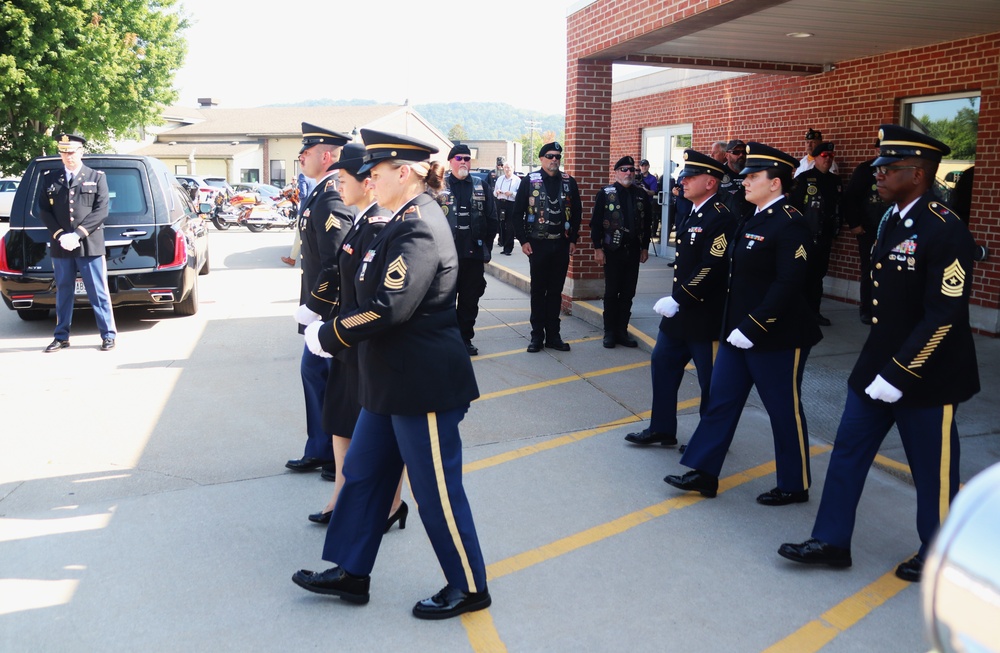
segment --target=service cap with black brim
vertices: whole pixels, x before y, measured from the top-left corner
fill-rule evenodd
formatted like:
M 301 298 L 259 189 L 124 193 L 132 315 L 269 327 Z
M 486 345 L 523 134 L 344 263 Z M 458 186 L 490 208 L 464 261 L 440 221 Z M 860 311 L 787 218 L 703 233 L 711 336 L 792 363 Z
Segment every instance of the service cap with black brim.
M 57 146 L 59 152 L 64 153 L 74 152 L 86 146 L 87 142 L 85 138 L 79 135 L 63 133 L 57 137 Z
M 439 151 L 436 146 L 405 135 L 371 130 L 362 128 L 361 133 L 362 139 L 366 146 L 365 163 L 357 173 L 367 172 L 380 163 L 387 160 L 400 160 L 412 162 L 420 162 L 428 160 L 431 155 Z
M 359 172 L 364 165 L 364 160 L 366 149 L 363 144 L 351 142 L 344 146 L 339 160 L 330 166 L 331 170 L 342 169 L 353 175 L 363 174 Z
M 678 180 L 688 177 L 699 176 L 697 175 L 708 174 L 720 180 L 725 176 L 725 171 L 720 163 L 711 157 L 692 149 L 686 149 L 683 154 L 684 162 L 684 167 L 678 175 Z
M 880 155 L 871 165 L 875 167 L 886 165 L 908 158 L 919 158 L 939 163 L 946 156 L 951 153 L 950 147 L 942 142 L 927 135 L 898 125 L 885 124 L 880 126 L 878 135 Z
M 326 144 L 336 146 L 344 146 L 352 140 L 351 136 L 343 133 L 337 132 L 313 125 L 302 121 L 301 125 L 302 135 L 302 145 L 299 154 L 316 145 L 321 144 Z
M 799 160 L 779 150 L 761 143 L 751 141 L 746 144 L 746 157 L 745 166 L 738 174 L 745 175 L 770 169 L 778 169 L 782 166 L 787 166 L 792 172 L 799 166 Z

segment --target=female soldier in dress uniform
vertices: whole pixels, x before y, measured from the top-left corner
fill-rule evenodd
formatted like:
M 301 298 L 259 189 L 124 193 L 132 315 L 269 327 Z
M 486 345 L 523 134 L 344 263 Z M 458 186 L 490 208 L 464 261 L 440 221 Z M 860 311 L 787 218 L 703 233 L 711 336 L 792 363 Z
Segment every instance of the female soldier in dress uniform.
M 442 189 L 444 167 L 427 161 L 436 147 L 403 135 L 361 129 L 367 152 L 363 172 L 370 169 L 379 203 L 395 215 L 364 253 L 354 281 L 358 307 L 325 323 L 309 325 L 306 338 L 312 351 L 334 354 L 357 345 L 359 354 L 361 411 L 343 467 L 344 484 L 331 517 L 323 558 L 339 565 L 322 572 L 299 570 L 292 581 L 310 591 L 333 595 L 355 603 L 368 602 L 370 577 L 398 480 L 405 464 L 419 513 L 448 583 L 440 592 L 414 605 L 413 614 L 422 619 L 443 619 L 490 606 L 491 598 L 486 586 L 486 570 L 469 504 L 462 483 L 462 446 L 458 425 L 479 393 L 471 363 L 459 331 L 455 306 L 458 258 L 450 227 L 431 192 Z

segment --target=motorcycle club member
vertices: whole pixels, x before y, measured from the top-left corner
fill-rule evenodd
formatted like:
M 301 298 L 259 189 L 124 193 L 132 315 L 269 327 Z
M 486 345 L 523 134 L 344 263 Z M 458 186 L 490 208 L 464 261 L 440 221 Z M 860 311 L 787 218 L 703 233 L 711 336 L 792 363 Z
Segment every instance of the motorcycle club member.
M 531 337 L 527 352 L 540 352 L 543 346 L 561 351 L 570 351 L 570 345 L 562 340 L 560 333 L 560 316 L 562 293 L 570 257 L 575 251 L 582 214 L 582 205 L 576 181 L 569 175 L 559 170 L 563 147 L 557 142 L 549 142 L 540 147 L 541 170 L 529 174 L 519 186 L 514 205 L 514 224 L 522 250 L 529 258 L 530 274 L 530 311 Z
M 704 416 L 709 403 L 711 376 L 721 331 L 729 263 L 727 249 L 736 229 L 737 217 L 728 206 L 719 185 L 726 172 L 724 165 L 708 155 L 689 149 L 684 152 L 685 165 L 679 175 L 685 198 L 693 205 L 687 214 L 675 216 L 676 251 L 675 274 L 671 294 L 657 301 L 653 310 L 663 316 L 651 358 L 651 371 L 653 395 L 649 428 L 625 436 L 628 442 L 640 445 L 659 443 L 665 447 L 677 444 L 677 399 L 687 363 L 693 359 L 701 391 L 700 412 Z
M 880 221 L 872 254 L 872 327 L 848 381 L 846 404 L 834 442 L 820 505 L 809 541 L 781 545 L 778 554 L 795 562 L 844 568 L 852 566 L 851 545 L 857 510 L 866 478 L 882 442 L 894 423 L 897 427 L 916 490 L 917 528 L 920 544 L 917 554 L 896 568 L 896 576 L 911 583 L 920 581 L 927 551 L 959 488 L 960 450 L 955 416 L 958 405 L 980 391 L 977 359 L 969 317 L 974 241 L 965 223 L 935 197 L 934 182 L 939 162 L 952 151 L 947 145 L 927 135 L 896 125 L 880 126 L 880 157 L 873 162 L 878 194 L 893 207 Z
M 50 252 L 55 280 L 57 321 L 53 341 L 43 350 L 48 354 L 69 347 L 69 336 L 75 297 L 75 280 L 78 272 L 83 283 L 102 338 L 101 351 L 109 351 L 115 347 L 116 329 L 107 283 L 103 224 L 108 215 L 109 193 L 105 174 L 83 165 L 82 158 L 86 140 L 78 135 L 63 134 L 59 137 L 58 150 L 64 167 L 45 172 L 39 186 L 38 205 L 41 219 L 50 233 Z
M 604 328 L 603 347 L 613 349 L 617 343 L 627 347 L 638 347 L 638 342 L 627 333 L 638 278 L 639 266 L 647 261 L 650 238 L 652 211 L 649 198 L 645 191 L 634 183 L 635 164 L 632 156 L 624 156 L 616 162 L 614 170 L 614 183 L 598 191 L 590 225 L 596 262 L 604 267 L 605 279 L 604 310 L 603 314 Z
M 342 147 L 351 140 L 350 136 L 302 122 L 303 139 L 298 158 L 303 174 L 317 181 L 314 189 L 303 202 L 298 224 L 301 242 L 302 269 L 300 291 L 300 305 L 294 314 L 302 334 L 306 325 L 332 315 L 339 293 L 339 272 L 337 260 L 341 245 L 352 224 L 353 214 L 344 204 L 338 191 L 337 172 L 330 167 L 339 160 Z M 323 467 L 323 478 L 330 481 L 335 479 L 334 457 L 330 435 L 322 428 L 323 399 L 330 368 L 329 362 L 304 348 L 300 365 L 306 408 L 307 441 L 302 459 L 288 460 L 286 467 L 294 471 L 307 471 Z
M 478 350 L 472 343 L 475 322 L 478 314 L 479 301 L 486 289 L 485 263 L 491 261 L 491 250 L 498 231 L 498 221 L 492 194 L 478 177 L 471 175 L 471 150 L 465 143 L 452 146 L 448 156 L 450 171 L 446 174 L 446 186 L 438 197 L 438 201 L 451 227 L 459 257 L 459 266 L 457 288 L 457 312 L 460 331 L 468 353 L 473 356 L 478 354 Z

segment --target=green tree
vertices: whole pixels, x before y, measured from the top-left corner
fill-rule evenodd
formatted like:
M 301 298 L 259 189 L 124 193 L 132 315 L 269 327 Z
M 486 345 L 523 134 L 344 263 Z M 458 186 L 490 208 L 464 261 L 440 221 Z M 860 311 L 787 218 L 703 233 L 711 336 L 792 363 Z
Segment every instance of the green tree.
M 32 157 L 52 150 L 54 132 L 78 132 L 99 146 L 114 138 L 123 138 L 136 133 L 139 128 L 159 123 L 162 107 L 175 101 L 177 95 L 172 87 L 173 77 L 186 55 L 186 42 L 180 35 L 189 24 L 175 6 L 178 0 L 5 0 L 0 15 L 0 172 L 20 174 Z
M 464 128 L 461 124 L 454 124 L 448 133 L 448 138 L 453 141 L 463 141 L 468 138 L 466 132 Z

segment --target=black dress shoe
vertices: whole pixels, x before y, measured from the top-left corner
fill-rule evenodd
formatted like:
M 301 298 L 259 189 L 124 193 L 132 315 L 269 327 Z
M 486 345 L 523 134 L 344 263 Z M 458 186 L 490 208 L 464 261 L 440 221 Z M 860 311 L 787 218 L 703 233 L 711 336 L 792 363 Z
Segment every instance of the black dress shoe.
M 314 470 L 322 467 L 322 466 L 335 463 L 334 461 L 310 457 L 302 457 L 304 458 L 287 461 L 285 467 L 291 470 L 301 472 Z
M 315 593 L 338 596 L 345 601 L 360 604 L 365 604 L 369 602 L 370 576 L 352 576 L 339 567 L 335 567 L 322 572 L 313 572 L 309 570 L 298 570 L 292 577 L 293 582 L 307 590 Z
M 450 618 L 465 613 L 485 609 L 491 605 L 491 597 L 487 588 L 480 592 L 467 593 L 452 587 L 448 585 L 432 597 L 418 602 L 413 609 L 413 615 L 419 619 L 437 620 Z
M 603 348 L 614 348 L 616 344 L 615 338 L 612 333 L 605 333 L 603 340 Z
M 527 352 L 532 353 L 536 353 L 541 351 L 542 347 L 542 341 L 531 340 L 527 348 Z
M 321 511 L 317 513 L 310 514 L 308 517 L 309 521 L 314 523 L 321 524 L 327 524 L 330 522 L 332 514 L 332 510 L 329 512 L 325 512 Z
M 718 489 L 718 477 L 698 470 L 693 470 L 681 476 L 673 475 L 669 475 L 664 478 L 665 482 L 673 486 L 683 490 L 700 492 L 703 496 L 710 498 L 716 497 Z
M 475 356 L 479 354 L 478 348 L 473 345 L 470 341 L 465 341 L 465 346 L 467 351 L 470 356 Z
M 102 338 L 102 344 L 100 348 L 101 351 L 109 351 L 115 348 L 115 338 Z
M 639 343 L 626 332 L 618 332 L 614 337 L 616 343 L 626 347 L 633 348 L 638 347 Z
M 922 572 L 924 564 L 924 560 L 918 555 L 899 565 L 895 571 L 895 575 L 900 579 L 911 582 L 921 582 Z
M 320 475 L 322 479 L 327 481 L 334 482 L 336 481 L 336 466 L 333 462 L 322 466 Z
M 400 526 L 399 525 L 400 530 L 405 529 L 405 526 L 408 514 L 408 506 L 405 501 L 401 501 L 401 505 L 399 507 L 388 519 L 383 533 L 388 533 L 394 523 L 399 522 Z
M 555 340 L 550 340 L 545 342 L 545 347 L 553 349 L 560 351 L 570 351 L 570 345 L 559 338 Z
M 817 321 L 820 326 L 831 326 L 831 321 L 827 318 L 821 314 L 817 314 Z
M 69 340 L 64 340 L 54 339 L 44 350 L 45 353 L 51 353 L 59 351 L 70 346 Z
M 769 506 L 781 506 L 796 503 L 804 503 L 808 501 L 808 490 L 790 492 L 784 491 L 778 488 L 775 488 L 767 492 L 761 494 L 755 499 L 759 504 Z
M 638 432 L 630 433 L 625 436 L 625 440 L 631 443 L 639 445 L 649 445 L 658 443 L 664 446 L 673 446 L 677 445 L 677 440 L 675 436 L 661 433 L 654 433 L 648 428 Z
M 807 564 L 820 564 L 836 568 L 850 568 L 852 564 L 850 549 L 829 544 L 813 538 L 799 544 L 785 543 L 780 546 L 778 553 L 785 558 L 797 562 Z

